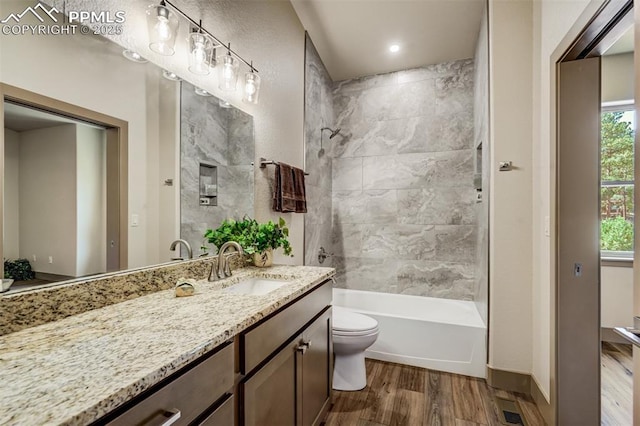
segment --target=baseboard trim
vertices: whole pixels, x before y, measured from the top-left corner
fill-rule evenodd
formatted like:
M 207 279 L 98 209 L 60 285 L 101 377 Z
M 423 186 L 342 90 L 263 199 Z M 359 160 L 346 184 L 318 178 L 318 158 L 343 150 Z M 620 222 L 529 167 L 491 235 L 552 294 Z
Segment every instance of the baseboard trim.
M 531 376 L 528 374 L 506 371 L 497 369 L 487 366 L 487 382 L 489 386 L 509 391 L 522 393 L 530 395 L 531 391 Z
M 55 274 L 39 272 L 35 272 L 35 278 L 37 279 L 49 281 L 54 281 L 54 282 L 70 280 L 77 278 L 77 277 Z
M 552 406 L 543 393 L 534 377 L 532 375 L 531 386 L 531 390 L 530 394 L 536 405 L 546 424 L 550 426 L 555 426 L 555 420 Z
M 613 328 L 609 328 L 601 327 L 601 341 L 606 342 L 622 344 L 628 344 L 629 342 L 621 336 L 614 331 Z
M 555 425 L 553 412 L 553 408 L 544 395 L 535 379 L 530 374 L 514 372 L 496 369 L 487 366 L 487 382 L 489 386 L 507 391 L 521 393 L 529 396 L 533 399 L 546 423 L 551 426 Z

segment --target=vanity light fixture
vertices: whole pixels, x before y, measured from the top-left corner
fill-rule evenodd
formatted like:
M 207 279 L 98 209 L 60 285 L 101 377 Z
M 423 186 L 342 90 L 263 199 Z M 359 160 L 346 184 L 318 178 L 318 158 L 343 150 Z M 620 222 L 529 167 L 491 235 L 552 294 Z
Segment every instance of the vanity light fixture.
M 213 55 L 215 48 L 221 46 L 221 44 L 216 42 L 212 36 L 202 31 L 201 22 L 199 27 L 193 30 L 189 35 L 189 48 L 190 52 L 189 57 L 189 71 L 198 75 L 209 75 L 211 67 L 215 66 Z
M 155 52 L 165 56 L 172 56 L 175 52 L 174 48 L 179 24 L 177 15 L 171 12 L 167 6 L 165 0 L 161 0 L 160 5 L 154 4 L 150 5 L 147 9 L 147 23 L 149 39 L 149 48 Z
M 130 50 L 124 50 L 123 52 L 123 56 L 127 59 L 133 62 L 140 63 L 147 63 L 148 61 L 139 54 L 137 52 Z
M 209 97 L 207 96 L 212 96 L 209 92 L 203 89 L 196 87 L 195 89 L 195 93 L 200 96 Z
M 165 79 L 178 82 L 183 80 L 176 74 L 167 70 L 163 70 L 162 74 Z
M 230 48 L 230 43 L 225 46 L 227 51 L 226 55 L 215 58 L 215 48 L 225 45 L 218 38 L 202 27 L 202 21 L 196 22 L 169 0 L 161 0 L 159 4 L 155 3 L 147 8 L 147 22 L 149 37 L 149 48 L 155 52 L 168 56 L 173 55 L 179 24 L 179 17 L 186 19 L 193 28 L 188 36 L 189 52 L 189 72 L 200 75 L 208 75 L 213 67 L 219 66 L 219 88 L 224 92 L 236 91 L 239 72 L 240 62 L 248 66 L 250 71 L 245 76 L 243 95 L 243 101 L 248 103 L 257 104 L 261 80 L 255 67 Z M 210 95 L 205 90 L 198 89 L 205 93 L 198 93 L 204 96 Z
M 251 63 L 251 71 L 245 74 L 245 84 L 244 89 L 243 102 L 253 104 L 257 104 L 259 95 L 261 80 L 260 76 L 254 72 L 253 66 Z

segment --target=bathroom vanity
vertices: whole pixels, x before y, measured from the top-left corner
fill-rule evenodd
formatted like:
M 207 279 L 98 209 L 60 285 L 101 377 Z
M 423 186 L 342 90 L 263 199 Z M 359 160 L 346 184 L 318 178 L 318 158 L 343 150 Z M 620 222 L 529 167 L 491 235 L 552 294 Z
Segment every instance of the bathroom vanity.
M 0 396 L 4 403 L 0 410 L 0 424 L 167 424 L 237 425 L 314 425 L 323 420 L 330 403 L 332 363 L 331 312 L 332 285 L 329 279 L 335 272 L 329 268 L 277 266 L 269 269 L 243 268 L 227 279 L 212 283 L 201 280 L 193 297 L 175 298 L 172 290 L 162 291 L 5 335 L 0 337 Z M 234 285 L 255 276 L 263 278 L 284 280 L 286 284 L 265 294 L 246 294 L 228 291 Z

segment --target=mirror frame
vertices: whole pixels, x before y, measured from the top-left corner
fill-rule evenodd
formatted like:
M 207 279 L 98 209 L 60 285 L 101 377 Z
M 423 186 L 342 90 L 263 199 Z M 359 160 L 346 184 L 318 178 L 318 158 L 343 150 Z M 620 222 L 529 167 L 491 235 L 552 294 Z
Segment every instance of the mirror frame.
M 89 123 L 98 125 L 106 128 L 107 152 L 107 186 L 106 190 L 107 204 L 107 240 L 115 243 L 116 250 L 107 250 L 107 272 L 119 272 L 128 268 L 128 122 L 123 120 L 10 85 L 0 82 L 0 122 L 4 123 L 4 103 L 7 101 L 27 107 Z M 0 174 L 4 183 L 5 151 L 4 129 L 0 134 Z M 4 224 L 4 184 L 0 188 L 0 223 Z M 4 241 L 3 226 L 0 226 L 0 241 Z M 4 278 L 4 261 L 0 269 Z M 2 245 L 0 245 L 0 255 L 4 258 Z M 68 281 L 74 281 L 83 278 L 78 277 Z

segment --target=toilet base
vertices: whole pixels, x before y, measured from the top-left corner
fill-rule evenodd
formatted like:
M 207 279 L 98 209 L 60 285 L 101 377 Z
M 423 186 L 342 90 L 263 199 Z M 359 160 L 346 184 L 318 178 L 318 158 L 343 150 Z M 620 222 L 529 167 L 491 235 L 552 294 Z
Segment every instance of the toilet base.
M 366 388 L 366 372 L 364 351 L 353 354 L 344 354 L 342 355 L 336 354 L 334 362 L 333 383 L 332 389 L 342 391 L 357 391 Z

